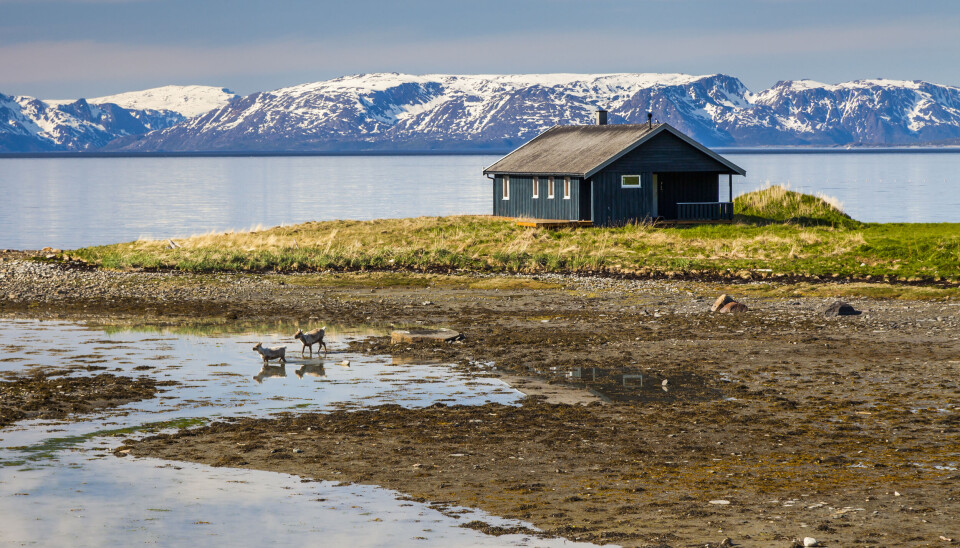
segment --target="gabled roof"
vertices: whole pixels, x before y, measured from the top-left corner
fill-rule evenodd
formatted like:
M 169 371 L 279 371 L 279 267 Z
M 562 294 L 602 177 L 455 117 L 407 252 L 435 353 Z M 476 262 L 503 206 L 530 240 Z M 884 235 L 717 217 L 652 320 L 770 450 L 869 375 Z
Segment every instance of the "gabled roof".
M 562 175 L 566 176 L 589 177 L 621 157 L 663 132 L 669 132 L 726 167 L 733 173 L 745 175 L 746 171 L 715 153 L 668 124 L 662 123 L 651 126 L 643 124 L 584 125 L 554 126 L 512 152 L 483 171 L 485 175 L 494 174 Z

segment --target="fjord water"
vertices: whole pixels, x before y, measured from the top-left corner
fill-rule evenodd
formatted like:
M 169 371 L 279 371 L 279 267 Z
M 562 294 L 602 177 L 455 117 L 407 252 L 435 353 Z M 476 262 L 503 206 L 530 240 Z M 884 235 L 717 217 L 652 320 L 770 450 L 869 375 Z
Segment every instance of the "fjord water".
M 492 187 L 481 171 L 500 157 L 493 155 L 435 155 L 431 156 L 319 156 L 107 158 L 0 158 L 0 248 L 37 249 L 45 246 L 71 248 L 147 238 L 172 238 L 213 231 L 238 230 L 317 220 L 381 218 L 491 213 Z M 960 151 L 942 150 L 934 152 L 886 152 L 732 153 L 724 155 L 748 171 L 747 177 L 734 177 L 735 196 L 771 184 L 789 184 L 793 190 L 836 197 L 850 216 L 868 222 L 960 222 Z M 726 184 L 721 184 L 721 199 L 726 199 Z

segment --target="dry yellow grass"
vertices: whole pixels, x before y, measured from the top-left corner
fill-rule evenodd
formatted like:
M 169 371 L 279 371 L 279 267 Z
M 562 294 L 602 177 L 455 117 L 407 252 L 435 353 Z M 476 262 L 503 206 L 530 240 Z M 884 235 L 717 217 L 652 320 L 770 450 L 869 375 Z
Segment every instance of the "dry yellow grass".
M 738 224 L 665 227 L 642 224 L 611 228 L 568 228 L 556 230 L 517 227 L 514 223 L 486 216 L 427 217 L 365 221 L 330 221 L 243 231 L 201 234 L 177 240 L 173 248 L 167 240 L 145 240 L 79 250 L 71 254 L 107 267 L 163 267 L 197 271 L 236 270 L 314 271 L 410 268 L 422 270 L 570 271 L 621 270 L 741 271 L 759 269 L 788 274 L 957 279 L 960 275 L 960 232 L 952 225 L 867 225 L 854 221 L 823 200 L 793 193 L 783 187 L 772 187 L 737 199 Z M 781 222 L 769 221 L 779 215 Z

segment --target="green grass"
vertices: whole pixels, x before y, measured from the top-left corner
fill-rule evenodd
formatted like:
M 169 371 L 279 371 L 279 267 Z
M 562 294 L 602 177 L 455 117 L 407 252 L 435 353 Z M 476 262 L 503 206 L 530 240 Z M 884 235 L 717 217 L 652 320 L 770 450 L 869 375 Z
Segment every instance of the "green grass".
M 510 222 L 485 216 L 424 217 L 407 219 L 314 222 L 250 232 L 199 235 L 177 241 L 178 248 L 171 249 L 167 241 L 140 241 L 75 250 L 66 254 L 109 269 L 164 268 L 195 272 L 296 272 L 385 270 L 519 272 L 615 272 L 648 274 L 658 272 L 710 273 L 736 276 L 752 271 L 764 271 L 766 276 L 781 275 L 925 281 L 960 280 L 960 224 L 865 224 L 850 218 L 827 200 L 774 187 L 737 197 L 734 224 L 664 227 L 641 224 L 618 227 L 549 230 L 518 227 Z

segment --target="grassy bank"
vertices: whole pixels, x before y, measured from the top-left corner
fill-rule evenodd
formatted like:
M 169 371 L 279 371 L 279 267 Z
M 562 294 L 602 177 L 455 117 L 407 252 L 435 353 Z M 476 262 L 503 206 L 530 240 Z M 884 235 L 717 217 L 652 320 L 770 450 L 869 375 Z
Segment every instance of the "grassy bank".
M 621 227 L 553 230 L 520 228 L 510 222 L 483 216 L 429 217 L 367 221 L 327 221 L 253 231 L 200 235 L 174 241 L 139 241 L 74 250 L 69 255 L 106 268 L 169 268 L 187 271 L 298 271 L 388 269 L 493 271 L 498 272 L 569 272 L 682 273 L 764 277 L 784 275 L 897 280 L 960 281 L 960 224 L 868 224 L 851 219 L 827 200 L 773 187 L 738 197 L 735 201 L 736 220 L 734 224 L 669 227 L 640 224 Z

